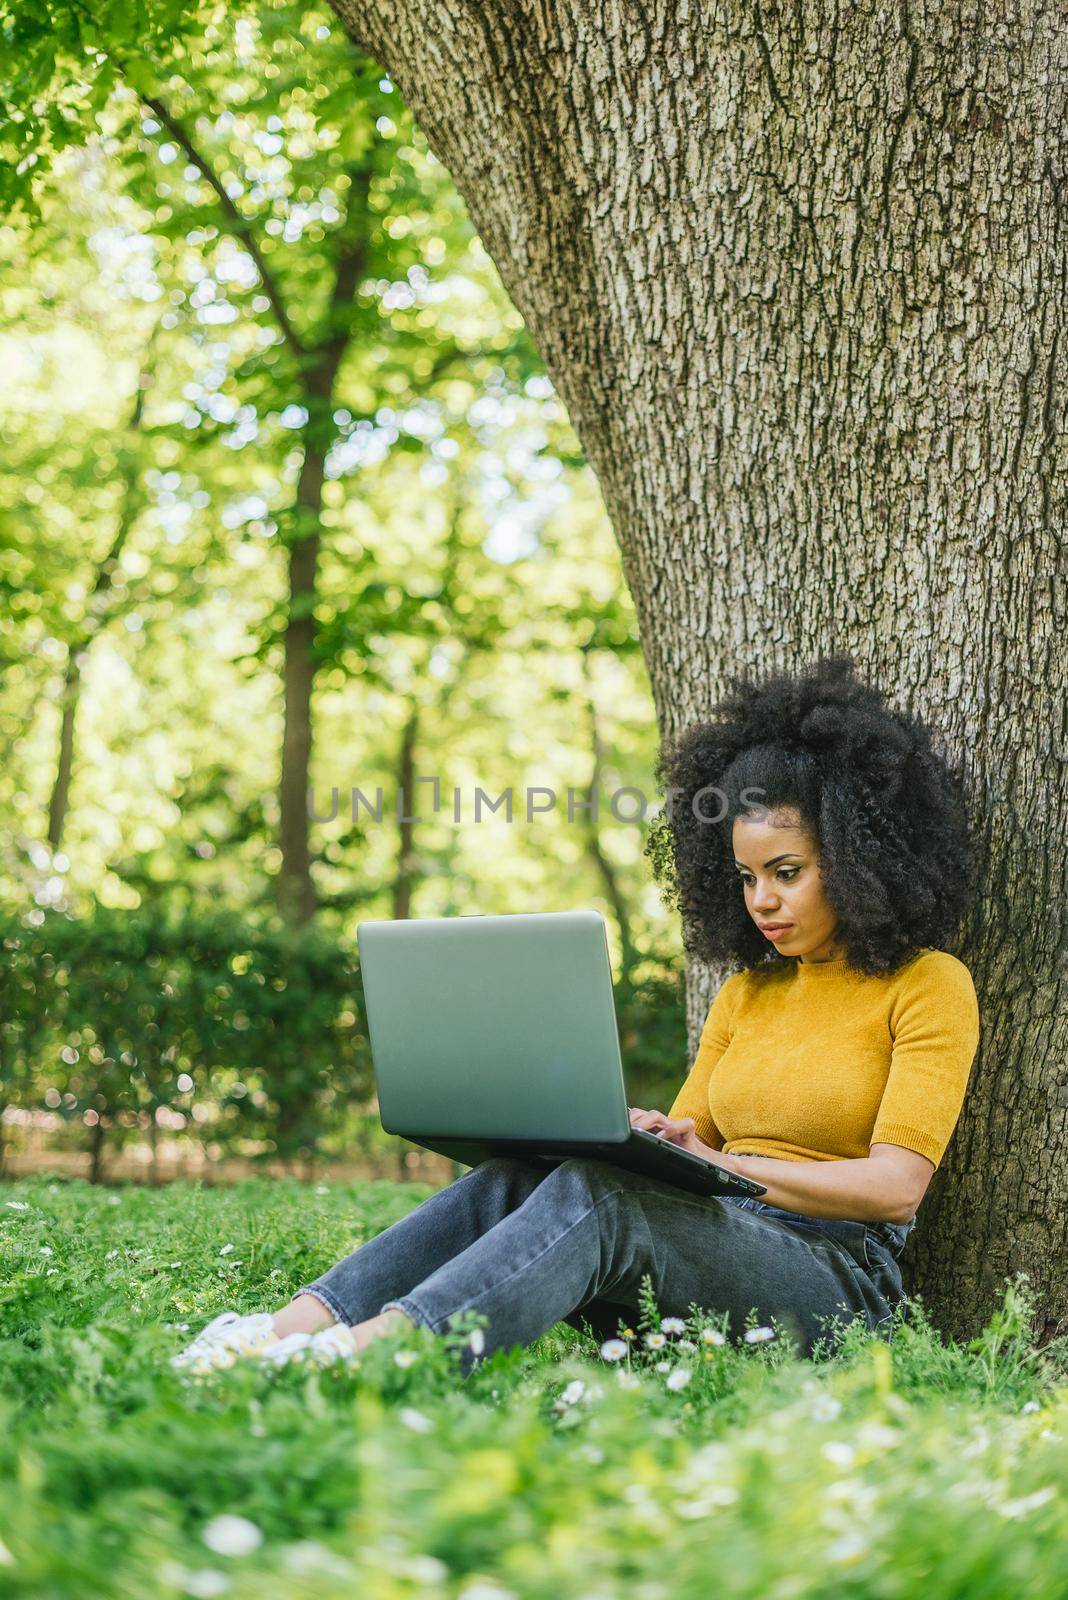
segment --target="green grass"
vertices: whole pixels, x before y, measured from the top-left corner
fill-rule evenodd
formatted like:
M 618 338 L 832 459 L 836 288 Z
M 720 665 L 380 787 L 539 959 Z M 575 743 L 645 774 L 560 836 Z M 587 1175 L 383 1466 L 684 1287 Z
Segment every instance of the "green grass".
M 1068 1596 L 1068 1355 L 1062 1343 L 1037 1356 L 1027 1347 L 1027 1283 L 1008 1285 L 1002 1309 L 968 1349 L 942 1343 L 916 1302 L 888 1345 L 854 1326 L 834 1360 L 802 1361 L 783 1340 L 707 1346 L 692 1325 L 695 1350 L 646 1350 L 650 1302 L 622 1366 L 601 1360 L 597 1344 L 562 1323 L 529 1349 L 500 1353 L 461 1379 L 456 1345 L 417 1329 L 371 1347 L 357 1372 L 260 1371 L 249 1363 L 195 1382 L 171 1372 L 166 1360 L 217 1310 L 269 1307 L 424 1198 L 427 1188 L 386 1183 L 314 1186 L 253 1180 L 231 1189 L 95 1190 L 80 1182 L 35 1181 L 0 1187 L 0 1247 L 5 1265 L 0 1330 L 0 1593 L 32 1600 L 206 1596 L 386 1600 L 410 1596 L 496 1600 L 707 1600 L 711 1594 L 769 1600 L 808 1596 L 998 1600 Z M 248 1554 L 221 1554 L 211 1520 L 225 1514 L 247 1519 Z M 666 1386 L 677 1367 L 692 1372 L 683 1388 Z

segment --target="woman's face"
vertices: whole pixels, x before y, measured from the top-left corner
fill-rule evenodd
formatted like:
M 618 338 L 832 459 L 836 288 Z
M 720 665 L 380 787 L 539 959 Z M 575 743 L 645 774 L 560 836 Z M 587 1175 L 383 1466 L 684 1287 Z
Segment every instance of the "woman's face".
M 784 925 L 781 933 L 763 934 L 782 954 L 812 963 L 840 958 L 846 952 L 834 938 L 840 923 L 837 914 L 826 898 L 818 869 L 818 841 L 799 825 L 801 819 L 796 809 L 788 808 L 756 817 L 737 817 L 733 825 L 732 843 L 747 910 L 757 925 Z

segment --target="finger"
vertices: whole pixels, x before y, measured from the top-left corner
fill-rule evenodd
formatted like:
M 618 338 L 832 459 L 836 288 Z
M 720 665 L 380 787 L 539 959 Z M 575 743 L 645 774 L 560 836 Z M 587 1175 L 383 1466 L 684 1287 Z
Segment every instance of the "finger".
M 666 1132 L 667 1119 L 660 1112 L 648 1112 L 636 1120 L 633 1125 L 647 1131 L 662 1135 Z

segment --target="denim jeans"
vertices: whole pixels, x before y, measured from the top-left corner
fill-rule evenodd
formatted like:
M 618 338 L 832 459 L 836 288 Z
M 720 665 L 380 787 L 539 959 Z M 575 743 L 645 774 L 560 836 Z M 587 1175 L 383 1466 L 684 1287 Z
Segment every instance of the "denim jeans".
M 896 1259 L 912 1225 L 805 1217 L 749 1197 L 701 1197 L 597 1159 L 571 1158 L 552 1168 L 526 1158 L 498 1157 L 473 1168 L 297 1292 L 316 1296 L 341 1323 L 351 1325 L 395 1308 L 439 1334 L 455 1313 L 472 1308 L 486 1316 L 484 1355 L 530 1342 L 561 1321 L 605 1339 L 636 1318 L 642 1276 L 649 1274 L 660 1314 L 688 1317 L 692 1305 L 727 1319 L 728 1336 L 739 1338 L 750 1310 L 766 1325 L 773 1315 L 809 1356 L 821 1336 L 834 1345 L 840 1330 L 858 1314 L 883 1337 L 895 1303 L 906 1298 Z M 464 1352 L 465 1376 L 474 1361 Z

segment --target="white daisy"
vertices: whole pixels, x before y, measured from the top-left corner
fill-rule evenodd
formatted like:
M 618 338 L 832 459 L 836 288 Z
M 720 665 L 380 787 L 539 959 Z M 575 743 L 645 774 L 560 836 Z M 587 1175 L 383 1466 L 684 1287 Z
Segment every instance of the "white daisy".
M 702 1330 L 700 1335 L 702 1342 L 708 1345 L 721 1346 L 726 1343 L 725 1336 L 718 1329 L 707 1328 Z
M 222 1514 L 213 1518 L 205 1525 L 201 1536 L 205 1544 L 217 1554 L 235 1557 L 247 1556 L 259 1548 L 263 1541 L 263 1533 L 257 1525 L 244 1517 L 230 1514 Z
M 401 1423 L 412 1431 L 419 1433 L 426 1433 L 433 1431 L 434 1423 L 421 1412 L 411 1407 L 402 1407 L 398 1413 Z
M 586 1384 L 580 1380 L 575 1380 L 567 1385 L 560 1397 L 565 1405 L 572 1405 L 578 1402 L 586 1392 Z
M 196 1570 L 184 1571 L 181 1578 L 183 1592 L 197 1600 L 214 1600 L 231 1589 L 230 1580 L 222 1573 L 214 1569 L 206 1568 Z
M 409 1349 L 400 1349 L 395 1352 L 393 1358 L 395 1364 L 402 1368 L 406 1368 L 412 1365 L 417 1359 L 417 1352 Z
M 746 1343 L 755 1343 L 764 1342 L 775 1337 L 774 1329 L 764 1326 L 750 1329 L 745 1331 L 744 1338 Z
M 666 1378 L 666 1387 L 671 1390 L 682 1390 L 691 1380 L 691 1373 L 686 1367 L 678 1367 Z
M 471 1331 L 468 1342 L 470 1348 L 474 1354 L 479 1355 L 483 1353 L 485 1346 L 485 1339 L 483 1330 L 476 1327 Z
M 684 1320 L 676 1317 L 666 1317 L 661 1320 L 661 1329 L 665 1334 L 674 1335 L 682 1334 L 685 1330 L 685 1324 Z
M 810 1415 L 813 1420 L 820 1421 L 833 1420 L 841 1412 L 841 1403 L 833 1396 L 825 1394 L 815 1397 L 810 1409 Z
M 603 1343 L 600 1348 L 600 1354 L 604 1360 L 613 1362 L 624 1358 L 628 1353 L 628 1343 L 621 1338 L 613 1338 Z
M 667 1343 L 666 1336 L 660 1332 L 651 1332 L 645 1335 L 645 1344 L 650 1349 L 660 1349 Z

